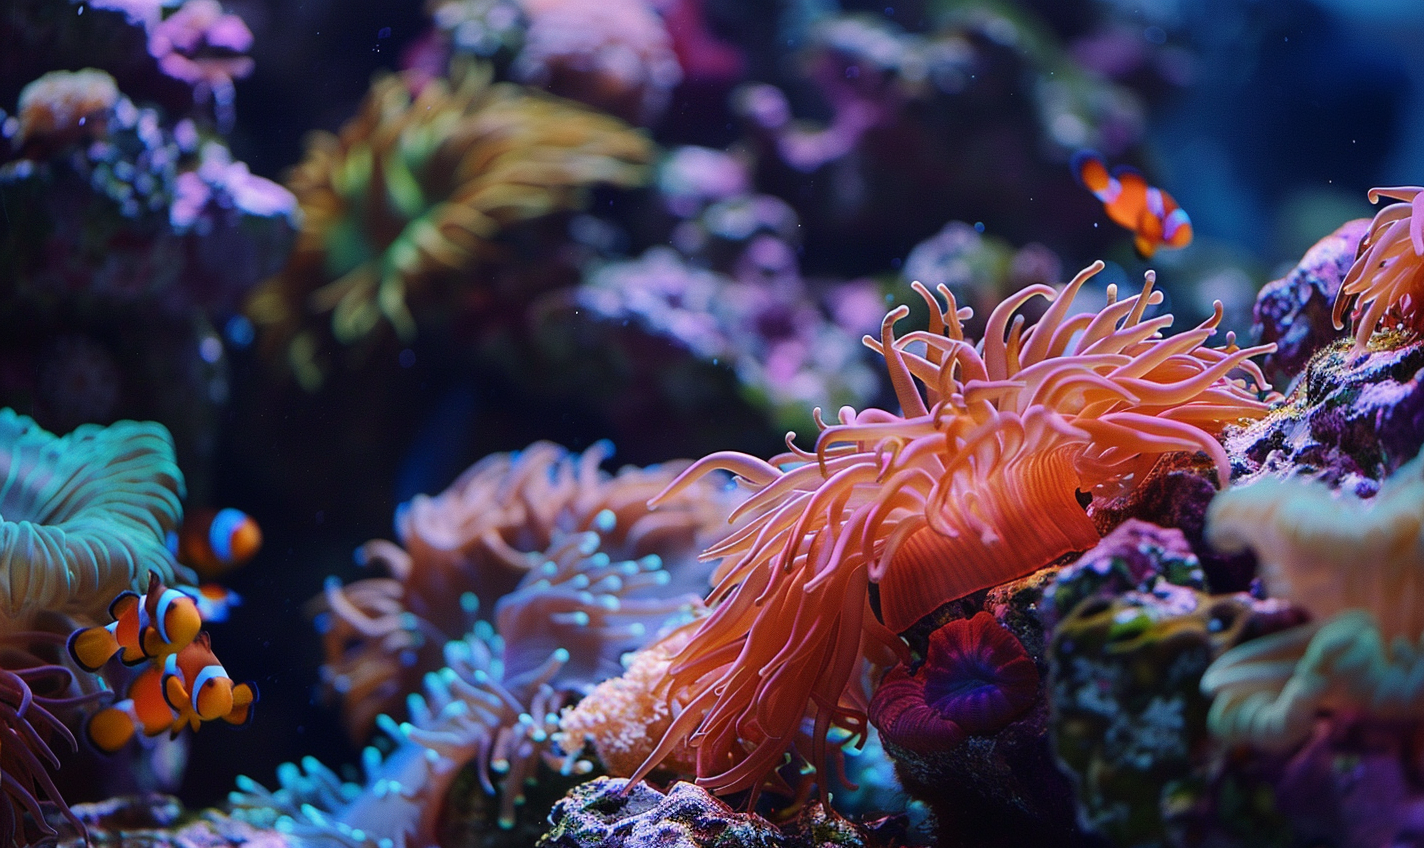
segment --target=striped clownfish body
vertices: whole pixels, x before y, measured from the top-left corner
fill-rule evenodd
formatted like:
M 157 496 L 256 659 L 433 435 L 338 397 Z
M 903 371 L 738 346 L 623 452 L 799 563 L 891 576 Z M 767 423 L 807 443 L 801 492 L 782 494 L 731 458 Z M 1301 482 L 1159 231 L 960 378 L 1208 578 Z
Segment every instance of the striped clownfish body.
M 1140 258 L 1150 258 L 1159 247 L 1178 248 L 1187 246 L 1192 241 L 1193 231 L 1189 216 L 1166 191 L 1149 185 L 1141 173 L 1129 166 L 1119 166 L 1110 172 L 1101 156 L 1091 151 L 1081 151 L 1073 157 L 1071 166 L 1075 177 L 1101 201 L 1109 218 L 1134 234 L 1134 247 Z
M 121 592 L 110 605 L 109 612 L 115 621 L 107 625 L 76 629 L 70 636 L 67 645 L 70 655 L 80 667 L 88 671 L 96 671 L 117 654 L 126 665 L 135 665 L 147 659 L 162 657 L 182 650 L 196 638 L 203 624 L 196 601 L 183 591 L 165 586 L 156 574 L 151 571 L 148 591 L 141 596 L 131 591 Z
M 185 651 L 166 657 L 162 675 L 163 697 L 178 717 L 174 727 L 185 725 L 197 730 L 202 722 L 220 719 L 235 725 L 246 724 L 252 718 L 252 707 L 258 699 L 257 689 L 253 683 L 235 684 L 212 651 L 208 635 L 204 632 Z
M 160 671 L 156 666 L 150 666 L 138 675 L 130 685 L 127 698 L 94 714 L 86 724 L 86 735 L 90 743 L 101 752 L 111 754 L 121 749 L 140 731 L 147 737 L 157 736 L 165 731 L 176 732 L 180 727 L 177 714 L 167 703 L 163 695 Z

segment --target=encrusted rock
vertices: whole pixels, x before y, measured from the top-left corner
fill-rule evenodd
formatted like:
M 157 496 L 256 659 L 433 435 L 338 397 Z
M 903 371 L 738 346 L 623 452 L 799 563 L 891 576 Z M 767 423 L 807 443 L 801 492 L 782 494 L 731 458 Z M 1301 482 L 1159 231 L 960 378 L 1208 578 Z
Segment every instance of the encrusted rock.
M 96 848 L 100 846 L 144 846 L 148 848 L 305 848 L 315 848 L 315 844 L 291 834 L 260 828 L 227 816 L 215 810 L 206 810 L 200 813 L 187 813 L 179 800 L 167 795 L 152 794 L 139 796 L 124 796 L 97 803 L 75 804 L 71 809 L 88 830 L 88 840 L 66 821 L 57 817 L 50 822 L 60 833 L 56 848 Z
M 1334 343 L 1314 357 L 1284 404 L 1263 419 L 1227 437 L 1225 446 L 1234 463 L 1243 466 L 1248 476 L 1305 474 L 1365 498 L 1374 495 L 1381 481 L 1419 453 L 1424 444 L 1424 394 L 1420 385 L 1424 370 L 1424 343 L 1396 334 L 1377 335 L 1365 354 L 1351 356 L 1349 339 Z
M 1209 700 L 1200 690 L 1201 675 L 1216 656 L 1244 639 L 1297 623 L 1304 617 L 1279 601 L 1259 601 L 1242 594 L 1215 597 L 1159 580 L 1151 593 L 1132 591 L 1115 598 L 1089 599 L 1078 604 L 1057 626 L 1051 648 L 1050 704 L 1053 747 L 1061 765 L 1074 779 L 1079 823 L 1119 846 L 1172 844 L 1168 833 L 1196 833 L 1173 819 L 1213 805 L 1204 797 L 1212 763 L 1206 720 Z M 1202 844 L 1188 838 L 1179 844 Z
M 1099 544 L 1076 561 L 1058 571 L 1053 582 L 1045 590 L 1037 611 L 1044 627 L 1050 630 L 1073 611 L 1078 604 L 1091 597 L 1110 598 L 1132 591 L 1149 592 L 1159 579 L 1171 584 L 1199 590 L 1206 590 L 1205 578 L 1199 561 L 1180 530 L 1163 528 L 1131 517 L 1106 536 Z
M 1314 245 L 1286 277 L 1267 284 L 1258 295 L 1253 311 L 1253 334 L 1262 343 L 1275 343 L 1278 350 L 1263 357 L 1262 366 L 1266 377 L 1282 391 L 1303 370 L 1310 358 L 1329 343 L 1343 337 L 1344 333 L 1334 328 L 1332 318 L 1333 303 L 1342 281 L 1354 260 L 1359 242 L 1368 229 L 1370 221 L 1364 218 L 1349 221 Z

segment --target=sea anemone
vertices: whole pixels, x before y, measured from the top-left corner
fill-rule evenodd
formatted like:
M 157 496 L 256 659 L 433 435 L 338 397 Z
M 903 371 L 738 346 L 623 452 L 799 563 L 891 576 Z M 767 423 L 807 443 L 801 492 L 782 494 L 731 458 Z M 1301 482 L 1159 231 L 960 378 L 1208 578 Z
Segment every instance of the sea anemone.
M 1033 703 L 1039 692 L 1039 675 L 1034 663 L 1017 639 L 988 612 L 980 612 L 972 618 L 952 621 L 931 633 L 926 660 L 914 674 L 903 663 L 888 671 L 873 695 L 868 715 L 886 742 L 921 753 L 950 750 L 959 745 L 967 734 L 991 734 L 1008 725 Z
M 1242 644 L 1221 656 L 1203 676 L 1202 690 L 1215 695 L 1210 718 L 1211 730 L 1224 739 L 1270 750 L 1285 750 L 1305 740 L 1319 711 L 1349 709 L 1384 718 L 1424 715 L 1424 509 L 1424 458 L 1423 454 L 1395 471 L 1371 500 L 1332 491 L 1322 483 L 1267 479 L 1220 494 L 1213 501 L 1207 517 L 1211 543 L 1228 550 L 1250 547 L 1259 557 L 1261 578 L 1269 594 L 1308 610 L 1313 622 Z
M 412 339 L 417 329 L 407 296 L 449 285 L 469 287 L 475 269 L 501 253 L 494 239 L 509 225 L 580 206 L 593 185 L 635 186 L 645 181 L 653 148 L 647 138 L 611 117 L 509 83 L 491 84 L 488 69 L 467 68 L 451 81 L 434 80 L 412 95 L 416 78 L 387 75 L 376 78 L 359 114 L 336 135 L 316 133 L 309 138 L 306 158 L 287 178 L 305 216 L 295 251 L 285 269 L 256 292 L 248 307 L 253 318 L 290 343 L 287 352 L 297 378 L 312 389 L 321 383 L 321 370 L 313 358 L 318 339 L 300 327 L 309 312 L 332 311 L 331 326 L 337 340 L 348 345 L 365 338 L 382 321 L 388 321 L 401 339 Z
M 605 680 L 560 717 L 558 743 L 563 750 L 576 754 L 586 743 L 591 743 L 600 762 L 609 775 L 626 778 L 634 774 L 651 753 L 670 725 L 674 712 L 664 699 L 654 696 L 656 685 L 665 675 L 674 655 L 684 647 L 691 632 L 683 628 L 675 638 L 658 642 L 632 655 L 626 671 L 622 675 Z M 694 752 L 684 744 L 675 749 L 659 766 L 673 774 L 693 776 L 696 772 Z
M 86 830 L 61 796 L 48 772 L 59 767 L 59 761 L 46 739 L 55 735 L 67 742 L 71 749 L 77 749 L 76 741 L 66 726 L 51 710 L 93 701 L 94 695 L 67 697 L 63 695 L 73 682 L 73 675 L 68 669 L 53 665 L 37 665 L 20 669 L 0 668 L 0 764 L 5 802 L 0 802 L 0 845 L 28 844 L 32 841 L 26 831 L 25 813 L 29 813 L 29 822 L 43 834 L 53 837 L 57 832 L 47 822 L 41 808 L 41 798 L 53 805 L 83 834 Z M 49 688 L 61 694 L 55 695 L 36 693 L 33 687 L 46 682 L 60 684 Z
M 165 544 L 166 533 L 177 530 L 185 484 L 174 457 L 171 437 L 162 425 L 150 422 L 121 421 L 106 427 L 86 423 L 58 438 L 25 417 L 3 408 L 0 412 L 0 461 L 5 481 L 0 493 L 0 616 L 19 621 L 43 609 L 97 619 L 116 595 L 126 589 L 142 591 L 151 572 L 170 585 L 194 582 L 191 573 L 177 564 Z
M 1171 315 L 1144 320 L 1145 308 L 1159 300 L 1150 271 L 1143 294 L 1107 305 L 1101 312 L 1068 316 L 1077 289 L 1104 266 L 1095 262 L 1060 293 L 1045 285 L 1030 286 L 996 307 L 978 349 L 963 339 L 962 323 L 969 316 L 941 286 L 947 310 L 921 285 L 916 288 L 931 308 L 931 329 L 895 338 L 892 326 L 909 312 L 903 305 L 885 317 L 880 338 L 866 343 L 884 356 L 903 413 L 842 408 L 837 425 L 823 426 L 813 451 L 792 448 L 769 463 L 740 453 L 716 453 L 692 465 L 654 504 L 717 468 L 733 471 L 754 493 L 732 516 L 745 522 L 704 555 L 724 558 L 714 575 L 713 611 L 671 667 L 665 690 L 689 703 L 642 771 L 686 737 L 698 751 L 698 780 L 718 794 L 753 788 L 777 767 L 807 717 L 814 720 L 812 763 L 824 763 L 829 727 L 863 730 L 865 697 L 856 681 L 866 660 L 886 666 L 905 653 L 896 635 L 944 603 L 1032 572 L 1068 552 L 1091 547 L 1099 537 L 1078 499 L 1079 493 L 1112 494 L 1131 485 L 1166 451 L 1205 451 L 1224 484 L 1231 468 L 1216 435 L 1233 422 L 1262 415 L 1268 405 L 1257 396 L 1264 380 L 1247 358 L 1270 348 L 1204 347 L 1223 311 L 1186 333 L 1162 339 Z M 1052 301 L 1043 319 L 1028 330 L 1012 313 L 1036 296 Z M 870 584 L 879 587 L 879 610 L 872 610 Z M 1238 369 L 1250 380 L 1230 379 Z
M 516 807 L 524 802 L 524 786 L 534 778 L 541 762 L 565 774 L 588 772 L 592 764 L 562 754 L 553 743 L 560 709 L 568 698 L 549 684 L 570 655 L 559 649 L 515 681 L 502 661 L 506 645 L 485 622 L 479 622 L 467 636 L 444 645 L 445 668 L 425 677 L 423 693 L 410 696 L 410 721 L 399 723 L 382 714 L 380 728 L 395 741 L 395 749 L 384 758 L 373 746 L 363 751 L 364 784 L 345 783 L 314 758 L 307 757 L 300 767 L 289 762 L 278 769 L 279 788 L 272 792 L 249 778 L 239 778 L 238 791 L 229 796 L 238 818 L 355 848 L 388 848 L 392 845 L 436 845 L 437 827 L 454 779 L 469 764 L 485 792 L 501 795 L 498 822 L 503 829 L 514 825 Z M 493 775 L 504 776 L 497 791 Z
M 694 554 L 713 539 L 734 504 L 734 493 L 711 479 L 652 513 L 645 504 L 686 466 L 677 462 L 643 469 L 628 467 L 611 476 L 598 468 L 612 448 L 602 441 L 580 455 L 541 441 L 516 454 L 496 454 L 479 461 L 436 497 L 419 496 L 397 510 L 396 523 L 401 545 L 377 540 L 358 549 L 358 561 L 382 563 L 393 576 L 361 580 L 346 586 L 330 582 L 320 602 L 327 665 L 322 673 L 330 689 L 341 696 L 346 723 L 355 738 L 364 738 L 379 712 L 396 712 L 404 695 L 415 690 L 424 674 L 440 668 L 443 644 L 464 635 L 481 616 L 491 618 L 522 654 L 538 644 L 536 664 L 557 646 L 571 649 L 570 675 L 591 685 L 620 671 L 617 656 L 650 640 L 663 620 L 694 601 L 706 588 L 707 568 L 696 563 Z
M 1405 202 L 1387 206 L 1377 213 L 1359 246 L 1356 260 L 1342 282 L 1334 303 L 1333 320 L 1336 329 L 1343 328 L 1342 317 L 1350 306 L 1355 335 L 1354 352 L 1364 351 L 1372 335 L 1381 325 L 1402 327 L 1418 333 L 1424 326 L 1424 228 L 1424 188 L 1413 186 L 1372 188 L 1367 195 L 1373 204 L 1385 197 Z

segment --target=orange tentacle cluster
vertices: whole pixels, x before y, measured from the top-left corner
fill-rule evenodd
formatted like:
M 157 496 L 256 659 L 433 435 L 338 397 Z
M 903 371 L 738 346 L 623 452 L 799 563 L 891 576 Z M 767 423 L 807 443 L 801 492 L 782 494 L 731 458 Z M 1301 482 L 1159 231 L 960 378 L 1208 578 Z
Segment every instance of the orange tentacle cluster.
M 994 309 L 979 347 L 965 341 L 961 323 L 971 315 L 941 286 L 947 309 L 922 285 L 915 288 L 931 307 L 930 329 L 896 337 L 892 326 L 909 313 L 903 305 L 885 317 L 880 338 L 865 343 L 884 356 L 903 413 L 843 408 L 836 425 L 823 424 L 813 453 L 794 447 L 768 462 L 736 453 L 714 454 L 691 466 L 652 503 L 667 499 L 713 469 L 729 469 L 754 491 L 731 518 L 740 526 L 703 556 L 721 559 L 711 599 L 716 605 L 671 666 L 661 690 L 685 706 L 640 775 L 686 739 L 697 751 L 699 782 L 718 794 L 758 788 L 780 765 L 789 749 L 813 764 L 825 763 L 831 727 L 858 733 L 865 727 L 867 663 L 883 667 L 907 652 L 897 634 L 948 601 L 1026 575 L 1068 552 L 1092 546 L 1099 537 L 1077 498 L 1077 492 L 1115 492 L 1134 483 L 1162 452 L 1203 451 L 1212 458 L 1224 483 L 1231 469 L 1216 436 L 1230 423 L 1265 414 L 1264 379 L 1248 358 L 1271 348 L 1205 347 L 1223 312 L 1182 334 L 1162 338 L 1172 316 L 1145 318 L 1146 308 L 1161 301 L 1150 271 L 1143 293 L 1118 302 L 1110 287 L 1108 305 L 1098 313 L 1069 314 L 1071 302 L 1081 286 L 1104 266 L 1095 262 L 1060 292 L 1043 285 L 1027 287 Z M 1014 312 L 1037 296 L 1052 301 L 1044 317 L 1031 328 Z M 872 610 L 870 584 L 879 584 L 879 616 Z
M 1373 333 L 1383 324 L 1402 327 L 1416 331 L 1424 330 L 1424 260 L 1424 188 L 1416 186 L 1372 188 L 1368 194 L 1370 201 L 1376 204 L 1382 196 L 1405 202 L 1388 205 L 1376 215 L 1359 247 L 1357 258 L 1342 282 L 1334 303 L 1333 320 L 1336 330 L 1343 327 L 1342 319 L 1347 309 L 1351 309 L 1355 337 L 1354 352 L 1363 351 Z

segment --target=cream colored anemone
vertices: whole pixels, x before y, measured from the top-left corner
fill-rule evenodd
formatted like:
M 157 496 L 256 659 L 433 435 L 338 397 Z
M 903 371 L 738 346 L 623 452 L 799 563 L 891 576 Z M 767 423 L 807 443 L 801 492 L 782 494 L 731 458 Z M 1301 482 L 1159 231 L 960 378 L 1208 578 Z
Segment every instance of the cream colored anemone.
M 171 437 L 161 423 L 121 421 L 109 426 L 86 424 L 59 438 L 24 417 L 4 408 L 0 412 L 0 576 L 0 619 L 21 620 L 38 611 L 50 610 L 98 621 L 116 595 L 126 589 L 144 591 L 151 571 L 170 586 L 194 581 L 191 573 L 176 564 L 165 543 L 166 533 L 178 529 L 184 485 L 174 457 Z
M 810 718 L 813 750 L 796 752 L 813 764 L 826 763 L 826 734 L 833 725 L 858 733 L 865 727 L 864 664 L 888 665 L 905 650 L 895 635 L 946 602 L 1034 571 L 1064 554 L 1092 546 L 1099 537 L 1078 499 L 1079 492 L 1114 493 L 1138 480 L 1162 452 L 1205 452 L 1225 482 L 1230 468 L 1217 436 L 1228 424 L 1264 414 L 1263 379 L 1247 358 L 1271 348 L 1203 347 L 1221 319 L 1221 312 L 1184 334 L 1162 338 L 1172 316 L 1145 318 L 1146 308 L 1160 301 L 1150 272 L 1143 293 L 1091 313 L 1070 314 L 1070 302 L 1084 283 L 1104 266 L 1095 262 L 1060 292 L 1042 284 L 1024 289 L 994 309 L 979 347 L 964 340 L 961 322 L 970 317 L 941 286 L 947 307 L 917 285 L 930 308 L 931 328 L 896 337 L 892 327 L 909 312 L 901 305 L 884 319 L 880 338 L 866 343 L 884 356 L 902 412 L 841 409 L 837 425 L 823 425 L 812 453 L 795 448 L 766 462 L 743 454 L 718 453 L 697 462 L 653 502 L 659 504 L 716 467 L 731 470 L 754 492 L 732 517 L 742 525 L 704 555 L 724 558 L 714 577 L 713 610 L 677 657 L 662 687 L 670 698 L 688 704 L 639 773 L 644 774 L 685 739 L 697 750 L 699 782 L 718 794 L 757 788 L 778 767 Z M 1040 296 L 1051 303 L 1044 317 L 1029 329 L 1013 312 Z M 879 616 L 872 610 L 870 584 L 879 588 Z
M 1225 550 L 1253 549 L 1260 560 L 1261 577 L 1269 593 L 1309 610 L 1314 622 L 1245 643 L 1221 655 L 1202 680 L 1203 691 L 1216 696 L 1208 724 L 1223 739 L 1272 750 L 1287 749 L 1305 739 L 1319 712 L 1353 708 L 1382 718 L 1424 718 L 1424 454 L 1396 470 L 1370 501 L 1333 491 L 1319 482 L 1265 480 L 1218 495 L 1207 512 L 1210 542 Z
M 1336 329 L 1343 328 L 1342 317 L 1353 301 L 1352 319 L 1355 336 L 1354 352 L 1363 351 L 1373 333 L 1383 324 L 1408 328 L 1417 332 L 1424 328 L 1424 263 L 1424 188 L 1413 186 L 1372 188 L 1368 194 L 1371 203 L 1377 203 L 1382 196 L 1404 202 L 1387 206 L 1376 215 L 1359 247 L 1358 255 L 1342 283 L 1334 303 L 1333 320 Z
M 367 736 L 379 712 L 399 713 L 402 700 L 418 687 L 423 674 L 440 668 L 443 644 L 466 634 L 478 618 L 492 619 L 520 653 L 569 646 L 574 657 L 567 670 L 591 686 L 621 670 L 603 651 L 640 648 L 669 614 L 706 591 L 709 566 L 696 562 L 696 553 L 716 538 L 735 501 L 735 493 L 710 479 L 653 513 L 646 504 L 686 466 L 677 462 L 644 468 L 626 467 L 611 475 L 599 467 L 613 449 L 604 441 L 577 455 L 549 442 L 538 442 L 520 452 L 494 454 L 475 464 L 439 495 L 416 497 L 396 511 L 399 544 L 377 539 L 358 549 L 358 560 L 383 567 L 391 576 L 367 578 L 345 585 L 331 580 L 316 604 L 321 617 L 326 658 L 322 677 L 340 699 L 348 730 L 357 741 Z

